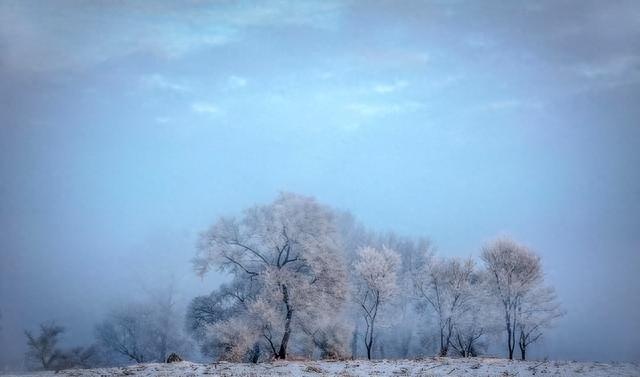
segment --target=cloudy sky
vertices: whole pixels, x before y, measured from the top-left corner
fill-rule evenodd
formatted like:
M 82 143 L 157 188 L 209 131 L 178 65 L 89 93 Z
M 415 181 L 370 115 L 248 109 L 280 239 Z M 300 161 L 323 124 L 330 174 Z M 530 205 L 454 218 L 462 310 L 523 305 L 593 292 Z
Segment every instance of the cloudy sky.
M 23 330 L 51 317 L 70 328 L 69 338 L 89 341 L 93 326 L 108 305 L 173 279 L 186 299 L 213 289 L 222 277 L 198 280 L 189 269 L 197 234 L 220 215 L 234 213 L 251 204 L 270 201 L 280 189 L 307 194 L 336 207 L 351 210 L 366 226 L 431 237 L 442 255 L 477 255 L 482 244 L 498 234 L 510 234 L 542 254 L 549 281 L 555 284 L 568 314 L 535 352 L 539 356 L 570 359 L 640 360 L 640 286 L 637 275 L 640 267 L 640 6 L 637 1 L 430 1 L 174 2 L 36 1 L 0 0 L 0 346 L 6 362 L 19 359 L 23 349 Z

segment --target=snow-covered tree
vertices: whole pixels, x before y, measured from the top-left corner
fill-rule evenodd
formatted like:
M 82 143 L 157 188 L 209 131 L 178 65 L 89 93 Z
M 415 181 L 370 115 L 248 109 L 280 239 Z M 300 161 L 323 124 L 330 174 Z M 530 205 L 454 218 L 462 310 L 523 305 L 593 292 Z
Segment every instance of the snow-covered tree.
M 422 265 L 418 267 L 414 273 L 414 285 L 416 294 L 422 309 L 429 309 L 435 316 L 438 324 L 439 344 L 439 356 L 447 356 L 456 325 L 460 325 L 461 318 L 469 309 L 469 305 L 473 295 L 472 286 L 476 278 L 474 262 L 470 259 L 466 260 L 437 258 L 433 256 L 426 256 Z
M 518 332 L 522 315 L 521 308 L 529 294 L 543 282 L 543 278 L 540 257 L 524 246 L 520 245 L 508 238 L 499 238 L 483 248 L 481 257 L 485 264 L 488 272 L 491 292 L 498 300 L 503 310 L 504 324 L 507 336 L 508 355 L 509 359 L 513 359 L 514 350 L 518 340 Z
M 241 218 L 222 217 L 202 236 L 198 254 L 193 261 L 198 274 L 205 274 L 213 267 L 231 274 L 234 280 L 256 280 L 259 291 L 247 303 L 246 315 L 252 317 L 252 323 L 260 324 L 257 334 L 274 358 L 286 359 L 289 342 L 295 329 L 300 327 L 300 321 L 322 323 L 317 317 L 339 312 L 347 294 L 347 276 L 339 237 L 331 210 L 319 204 L 312 198 L 286 193 L 282 193 L 272 204 L 255 206 L 245 210 Z M 239 339 L 242 325 L 228 327 L 237 330 Z M 243 344 L 241 348 L 254 348 L 249 343 Z
M 361 309 L 361 313 L 365 323 L 365 335 L 364 339 L 368 359 L 371 359 L 372 352 L 375 336 L 375 324 L 382 307 L 388 304 L 398 292 L 398 271 L 400 267 L 400 256 L 394 251 L 388 248 L 384 247 L 380 250 L 370 247 L 363 247 L 359 252 L 354 268 L 357 278 L 355 298 Z
M 217 332 L 211 330 L 213 326 L 228 320 L 233 317 L 239 317 L 244 315 L 248 308 L 247 304 L 253 300 L 258 292 L 256 279 L 237 280 L 229 284 L 224 284 L 207 296 L 199 296 L 193 299 L 187 308 L 186 321 L 187 332 L 199 343 L 201 352 L 206 356 L 220 358 L 233 346 L 222 340 Z M 256 362 L 259 353 L 248 359 Z
M 139 363 L 153 361 L 164 362 L 170 353 L 174 352 L 181 353 L 188 351 L 187 340 L 183 333 L 180 319 L 175 307 L 174 290 L 164 290 L 164 295 L 151 295 L 147 300 L 139 302 L 132 302 L 112 310 L 103 321 L 96 326 L 95 333 L 99 345 L 109 353 L 123 358 L 127 361 L 134 361 Z
M 149 361 L 152 357 L 149 351 L 150 335 L 145 329 L 150 313 L 139 307 L 129 307 L 120 309 L 114 310 L 100 323 L 96 327 L 96 337 L 98 342 L 104 349 L 138 363 Z
M 462 308 L 456 317 L 451 342 L 451 346 L 461 357 L 473 357 L 478 355 L 487 346 L 486 341 L 488 336 L 497 332 L 501 329 L 500 313 L 494 304 L 494 300 L 488 292 L 487 275 L 485 271 L 476 271 L 472 277 L 469 287 L 469 293 Z
M 529 345 L 539 340 L 542 336 L 544 331 L 554 324 L 555 321 L 565 314 L 561 308 L 554 289 L 550 287 L 539 286 L 527 293 L 523 298 L 518 309 L 519 319 L 517 328 L 519 332 L 518 343 L 521 353 L 521 360 L 526 360 L 526 352 Z

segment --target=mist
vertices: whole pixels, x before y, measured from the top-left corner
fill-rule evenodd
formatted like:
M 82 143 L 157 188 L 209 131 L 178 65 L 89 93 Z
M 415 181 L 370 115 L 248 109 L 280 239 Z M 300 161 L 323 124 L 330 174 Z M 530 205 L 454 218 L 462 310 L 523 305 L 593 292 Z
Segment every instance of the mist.
M 113 306 L 174 286 L 181 309 L 195 297 L 209 293 L 230 277 L 215 271 L 201 278 L 192 270 L 198 238 L 220 216 L 237 214 L 254 204 L 270 202 L 282 191 L 304 194 L 339 210 L 349 211 L 370 230 L 431 239 L 438 255 L 477 258 L 484 243 L 506 233 L 535 250 L 542 258 L 547 281 L 555 287 L 567 313 L 532 350 L 534 357 L 556 359 L 640 361 L 640 299 L 637 273 L 640 269 L 640 107 L 640 4 L 632 1 L 609 2 L 585 1 L 521 3 L 489 2 L 286 2 L 242 3 L 174 2 L 146 3 L 74 1 L 45 2 L 0 1 L 0 370 L 22 368 L 26 344 L 24 331 L 51 319 L 66 327 L 65 345 L 92 343 L 96 325 Z

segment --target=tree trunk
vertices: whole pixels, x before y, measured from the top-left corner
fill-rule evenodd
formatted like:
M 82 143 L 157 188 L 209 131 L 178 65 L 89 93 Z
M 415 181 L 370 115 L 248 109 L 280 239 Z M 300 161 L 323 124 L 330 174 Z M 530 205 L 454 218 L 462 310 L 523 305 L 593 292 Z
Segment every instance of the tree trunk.
M 285 327 L 283 336 L 277 358 L 282 360 L 286 359 L 287 347 L 291 332 L 291 322 L 293 310 L 290 306 L 289 301 L 288 288 L 282 283 L 283 301 L 287 310 L 285 323 Z
M 260 347 L 258 343 L 256 343 L 253 348 L 251 356 L 251 362 L 255 364 L 259 362 L 261 352 Z
M 511 330 L 511 329 L 510 325 L 507 329 L 508 337 L 508 356 L 509 360 L 512 360 L 513 358 L 513 354 L 515 346 L 514 341 L 514 337 Z
M 441 322 L 440 324 L 440 344 L 439 357 L 443 357 L 447 356 L 448 350 L 448 342 L 445 341 L 444 326 Z
M 523 333 L 521 333 L 519 342 L 519 346 L 521 353 L 521 360 L 526 360 L 526 348 L 527 344 L 526 343 L 526 339 Z
M 371 354 L 373 343 L 373 323 L 367 331 L 368 339 L 365 339 L 365 344 L 367 351 L 367 356 L 368 360 L 371 360 Z
M 513 360 L 513 354 L 515 346 L 515 335 L 513 330 L 512 332 L 512 319 L 510 314 L 511 307 L 508 303 L 504 303 L 505 315 L 505 322 L 507 333 L 508 343 L 507 341 L 508 350 L 508 354 L 509 360 Z

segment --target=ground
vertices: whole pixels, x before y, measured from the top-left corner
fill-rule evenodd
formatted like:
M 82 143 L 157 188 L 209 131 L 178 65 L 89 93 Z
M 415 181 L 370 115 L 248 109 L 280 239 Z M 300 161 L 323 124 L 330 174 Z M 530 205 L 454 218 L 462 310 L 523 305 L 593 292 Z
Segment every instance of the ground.
M 427 358 L 418 360 L 384 360 L 366 361 L 362 360 L 344 361 L 297 361 L 254 364 L 238 364 L 230 363 L 200 364 L 188 362 L 182 362 L 171 364 L 143 364 L 118 368 L 105 368 L 82 370 L 68 370 L 57 373 L 51 372 L 43 372 L 33 373 L 28 376 L 75 377 L 113 377 L 127 376 L 154 377 L 233 376 L 257 377 L 268 376 L 405 376 L 484 376 L 506 377 L 511 376 L 579 376 L 588 377 L 623 376 L 636 377 L 640 376 L 640 365 L 633 363 L 614 363 L 559 361 L 510 361 L 502 359 L 486 358 L 458 359 L 448 358 Z

